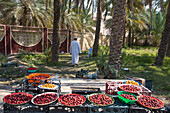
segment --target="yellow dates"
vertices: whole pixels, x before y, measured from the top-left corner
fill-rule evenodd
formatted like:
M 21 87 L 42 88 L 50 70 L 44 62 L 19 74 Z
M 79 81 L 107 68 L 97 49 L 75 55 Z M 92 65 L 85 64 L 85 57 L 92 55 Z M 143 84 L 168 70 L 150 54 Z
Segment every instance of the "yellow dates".
M 126 84 L 132 84 L 138 86 L 139 86 L 139 83 L 132 80 L 128 80 L 127 79 Z
M 44 88 L 55 88 L 56 86 L 56 85 L 48 83 L 42 85 L 39 87 Z

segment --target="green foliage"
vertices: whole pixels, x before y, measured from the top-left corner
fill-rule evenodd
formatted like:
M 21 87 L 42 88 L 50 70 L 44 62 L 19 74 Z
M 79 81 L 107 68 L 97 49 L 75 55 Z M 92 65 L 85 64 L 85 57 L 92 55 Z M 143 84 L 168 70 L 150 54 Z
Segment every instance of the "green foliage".
M 48 48 L 43 51 L 43 54 L 36 54 L 29 52 L 25 52 L 21 50 L 19 51 L 22 53 L 17 54 L 17 58 L 19 58 L 26 62 L 27 62 L 30 67 L 33 66 L 35 66 L 37 64 L 49 64 L 47 63 L 51 61 L 51 47 Z
M 0 63 L 2 63 L 6 62 L 6 58 L 1 52 L 0 54 Z
M 106 72 L 105 70 L 105 75 L 109 74 L 110 76 L 110 78 L 115 79 L 115 78 L 119 78 L 118 69 L 117 71 L 113 65 L 108 65 L 106 66 L 107 68 Z
M 121 66 L 123 67 L 125 67 L 129 64 L 127 63 L 133 62 L 135 56 L 134 55 L 126 54 L 126 52 L 124 50 L 121 55 Z
M 128 76 L 133 77 L 131 76 L 137 77 L 141 77 L 147 80 L 152 80 L 153 86 L 153 91 L 154 93 L 158 93 L 158 91 L 170 91 L 168 87 L 166 86 L 170 86 L 170 84 L 168 80 L 170 79 L 170 63 L 170 58 L 166 57 L 165 58 L 162 66 L 157 66 L 151 65 L 154 63 L 156 56 L 156 54 L 158 50 L 158 48 L 148 47 L 134 47 L 134 49 L 125 49 L 121 50 L 127 53 L 125 54 L 129 54 L 124 56 L 129 58 L 125 58 L 127 59 L 132 57 L 133 59 L 133 60 L 127 63 L 126 67 L 129 68 L 130 71 L 128 72 L 122 70 L 122 74 L 123 72 L 124 76 Z
M 45 49 L 44 52 L 45 57 L 42 58 L 42 62 L 43 60 L 45 64 L 46 62 L 46 64 L 51 61 L 51 56 L 52 58 L 51 51 L 51 47 L 49 47 Z
M 108 62 L 109 48 L 107 47 L 100 46 L 98 50 L 98 56 L 95 58 L 95 62 L 97 67 L 99 71 L 99 73 L 104 74 L 106 69 L 106 67 L 108 63 Z

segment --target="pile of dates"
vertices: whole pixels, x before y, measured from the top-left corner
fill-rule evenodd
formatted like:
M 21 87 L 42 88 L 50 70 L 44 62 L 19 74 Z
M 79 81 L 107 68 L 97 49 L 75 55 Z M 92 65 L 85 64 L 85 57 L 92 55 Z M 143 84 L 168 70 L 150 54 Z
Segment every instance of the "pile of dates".
M 78 106 L 84 103 L 86 100 L 84 96 L 77 94 L 64 94 L 66 95 L 62 95 L 58 100 L 61 104 L 63 104 L 67 106 Z
M 42 105 L 51 103 L 55 101 L 56 99 L 57 101 L 57 94 L 55 93 L 46 93 L 42 94 L 38 96 L 35 97 L 33 101 L 34 103 L 35 104 Z
M 44 84 L 39 86 L 42 88 L 55 88 L 56 86 L 56 85 L 48 83 Z
M 5 96 L 3 100 L 4 100 L 4 102 L 9 104 L 16 105 L 23 104 L 29 102 L 33 97 L 31 94 L 20 92 L 16 93 L 13 93 L 6 96 Z
M 37 76 L 33 76 L 29 79 L 45 79 L 49 78 L 49 77 L 41 75 L 35 75 Z
M 114 103 L 113 99 L 110 97 L 104 94 L 93 94 L 89 96 L 89 98 L 90 102 L 91 102 L 100 106 L 104 106 L 109 105 L 113 103 Z
M 124 94 L 119 95 L 127 99 L 132 100 L 136 100 L 134 96 L 132 95 Z
M 138 87 L 134 85 L 121 85 L 120 88 L 121 89 L 124 91 L 131 92 L 137 92 L 142 90 Z
M 149 96 L 145 95 L 141 95 L 140 97 L 139 95 L 137 102 L 142 105 L 149 108 L 156 109 L 162 108 L 164 105 L 160 100 L 154 97 Z

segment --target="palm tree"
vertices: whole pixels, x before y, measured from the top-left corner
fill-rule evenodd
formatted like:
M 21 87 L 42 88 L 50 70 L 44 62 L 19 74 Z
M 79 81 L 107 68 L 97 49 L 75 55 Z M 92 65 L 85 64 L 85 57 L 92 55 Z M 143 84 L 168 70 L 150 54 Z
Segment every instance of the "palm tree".
M 22 0 L 15 2 L 17 1 L 11 1 L 1 0 L 1 5 L 3 5 L 3 7 L 4 8 L 0 9 L 0 12 L 5 12 L 5 13 L 0 19 L 0 20 L 2 24 L 17 25 L 31 26 L 48 27 L 52 27 L 53 17 L 53 13 L 52 9 L 48 7 L 48 12 L 46 12 L 45 2 L 36 0 L 38 1 L 33 2 L 26 0 Z M 46 19 L 47 18 L 49 19 Z M 47 20 L 49 21 L 46 21 Z
M 121 0 L 119 1 L 114 1 L 114 8 L 112 20 L 112 27 L 110 41 L 110 48 L 109 61 L 109 65 L 113 65 L 113 68 L 114 66 L 115 70 L 117 70 L 119 75 L 117 76 L 120 77 L 120 69 L 121 67 L 120 62 L 122 46 L 122 41 L 124 34 L 125 18 L 126 2 L 126 0 Z
M 97 11 L 97 19 L 96 26 L 95 39 L 93 47 L 93 56 L 97 56 L 98 52 L 99 40 L 100 32 L 101 18 L 101 12 L 102 14 L 101 5 L 101 0 L 98 0 Z
M 165 21 L 166 21 L 165 15 L 164 15 L 160 12 L 156 14 L 154 12 L 153 15 L 153 29 L 151 31 L 151 37 L 153 41 L 153 46 L 158 46 L 160 42 L 161 36 L 162 38 L 162 33 L 164 29 L 165 25 Z
M 163 32 L 162 35 L 160 46 L 158 52 L 158 56 L 156 58 L 155 65 L 162 65 L 165 54 L 168 46 L 168 43 L 170 36 L 169 32 L 170 34 L 170 3 L 169 1 L 168 6 L 166 18 L 165 27 Z
M 58 58 L 59 44 L 59 27 L 60 13 L 60 0 L 54 0 L 54 18 L 53 27 L 53 31 L 52 46 L 52 61 L 54 62 L 58 62 Z
M 170 40 L 169 38 L 168 46 L 166 54 L 167 57 L 170 57 Z
M 149 4 L 150 17 L 152 18 L 150 18 L 151 24 L 151 28 L 153 28 L 153 22 L 152 9 L 152 0 L 146 0 L 146 4 Z

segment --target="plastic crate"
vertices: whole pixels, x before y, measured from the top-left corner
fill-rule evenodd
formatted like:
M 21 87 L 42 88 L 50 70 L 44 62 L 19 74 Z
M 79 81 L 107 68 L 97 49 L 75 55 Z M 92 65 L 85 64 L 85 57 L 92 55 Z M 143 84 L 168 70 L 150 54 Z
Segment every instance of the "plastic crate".
M 142 106 L 136 102 L 136 103 L 130 106 L 129 107 L 129 113 L 168 113 L 166 107 L 164 107 L 160 109 L 150 109 Z
M 152 80 L 146 80 L 145 84 L 145 88 L 146 87 L 150 90 L 152 90 Z
M 31 104 L 28 103 L 28 104 L 21 105 L 15 106 L 7 104 L 4 104 L 3 108 L 4 106 L 4 113 L 44 113 L 48 112 L 48 107 L 46 106 L 35 106 Z
M 117 95 L 118 90 L 119 92 L 118 88 L 119 84 L 123 84 L 123 82 L 119 81 L 108 81 L 107 80 L 106 85 L 105 93 L 111 95 Z
M 97 106 L 93 105 L 95 106 L 91 105 L 89 106 L 88 109 L 88 113 L 128 113 L 128 108 L 129 108 L 127 104 L 121 102 L 118 98 L 114 98 L 115 101 L 114 104 L 107 106 Z
M 90 107 L 92 108 L 87 108 L 89 109 L 88 112 L 89 113 L 128 113 L 128 108 L 112 107 Z
M 18 106 L 13 106 L 8 104 L 4 104 L 3 107 L 3 113 L 19 113 L 20 111 Z
M 106 86 L 105 93 L 111 95 L 117 95 L 117 92 L 120 91 L 118 87 L 119 87 L 119 84 L 123 84 L 123 82 L 121 81 L 108 81 L 107 83 L 106 81 Z M 150 96 L 151 95 L 151 91 L 147 88 L 145 86 L 141 85 L 142 91 L 140 92 L 142 95 L 146 95 Z
M 145 86 L 141 85 L 142 91 L 140 92 L 142 95 L 146 95 L 151 96 L 151 91 L 147 88 Z
M 50 106 L 49 108 L 49 112 L 47 113 L 87 113 L 88 109 L 87 107 L 74 107 L 60 106 L 52 106 L 54 107 Z

